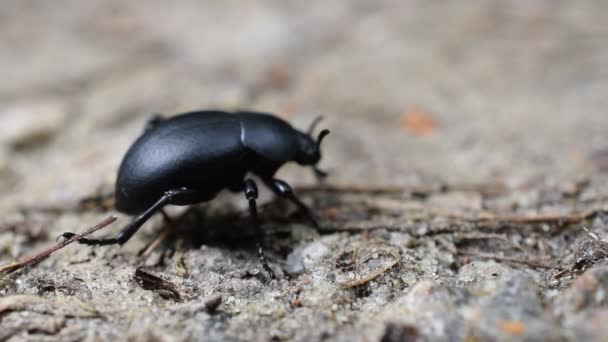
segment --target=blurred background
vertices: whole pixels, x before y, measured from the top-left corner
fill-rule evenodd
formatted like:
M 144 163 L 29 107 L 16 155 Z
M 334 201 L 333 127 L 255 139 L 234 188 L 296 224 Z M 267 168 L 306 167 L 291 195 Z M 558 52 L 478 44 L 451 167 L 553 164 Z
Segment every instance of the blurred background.
M 326 116 L 325 126 L 333 130 L 324 147 L 323 167 L 332 173 L 329 182 L 342 184 L 415 185 L 438 179 L 449 183 L 479 183 L 495 181 L 518 184 L 534 181 L 558 182 L 608 170 L 608 43 L 608 1 L 415 1 L 179 1 L 70 1 L 11 1 L 3 3 L 0 20 L 0 176 L 1 206 L 76 198 L 104 186 L 111 189 L 119 161 L 152 112 L 170 114 L 199 109 L 249 109 L 275 113 L 304 129 L 318 113 Z M 299 184 L 313 181 L 310 171 L 290 166 L 281 171 L 281 177 Z
M 324 142 L 321 168 L 330 172 L 328 183 L 339 189 L 360 187 L 354 191 L 300 191 L 321 223 L 320 231 L 306 224 L 280 202 L 260 203 L 267 258 L 281 279 L 266 283 L 246 225 L 246 200 L 214 201 L 204 209 L 170 214 L 184 234 L 175 234 L 157 216 L 124 247 L 92 248 L 71 245 L 37 266 L 0 278 L 0 340 L 124 340 L 126 335 L 137 341 L 212 340 L 380 340 L 490 340 L 608 340 L 606 298 L 608 287 L 607 248 L 608 224 L 608 0 L 503 0 L 195 1 L 77 1 L 4 0 L 0 8 L 0 265 L 47 248 L 64 231 L 80 232 L 116 210 L 91 210 L 81 198 L 112 191 L 119 162 L 154 111 L 168 115 L 200 109 L 249 110 L 272 112 L 305 130 L 319 113 L 327 117 L 321 126 L 333 132 Z M 296 186 L 315 184 L 311 169 L 287 164 L 277 175 Z M 155 289 L 144 285 L 137 273 L 143 265 L 169 284 Z M 224 296 L 216 314 L 203 312 L 211 295 Z M 175 303 L 149 289 L 181 292 L 184 303 Z M 95 236 L 111 236 L 129 221 L 120 215 L 118 222 Z M 233 240 L 211 242 L 214 232 L 227 233 Z

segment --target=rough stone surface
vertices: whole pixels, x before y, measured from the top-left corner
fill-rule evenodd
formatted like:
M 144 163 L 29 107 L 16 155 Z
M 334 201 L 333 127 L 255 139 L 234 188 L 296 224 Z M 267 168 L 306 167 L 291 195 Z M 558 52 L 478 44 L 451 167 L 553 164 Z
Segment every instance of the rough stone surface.
M 260 206 L 269 263 L 280 276 L 271 282 L 258 264 L 243 196 L 223 195 L 212 203 L 187 209 L 170 207 L 177 231 L 144 259 L 137 254 L 168 227 L 156 217 L 125 246 L 100 248 L 70 245 L 37 265 L 0 277 L 0 341 L 101 340 L 168 341 L 181 340 L 465 340 L 469 341 L 608 340 L 608 269 L 608 113 L 608 43 L 608 3 L 604 1 L 376 1 L 321 2 L 271 1 L 89 2 L 70 0 L 61 3 L 18 1 L 3 4 L 0 14 L 0 221 L 0 265 L 47 248 L 64 231 L 82 231 L 114 212 L 100 205 L 78 205 L 83 198 L 110 192 L 121 156 L 143 128 L 150 112 L 175 113 L 199 108 L 252 109 L 273 112 L 304 128 L 321 112 L 332 132 L 325 142 L 322 166 L 332 174 L 324 185 L 315 185 L 312 171 L 288 164 L 278 175 L 295 186 L 323 226 L 317 231 L 295 213 L 296 209 L 263 191 Z M 138 267 L 163 280 L 166 286 L 153 292 L 134 277 Z M 120 214 L 118 222 L 95 235 L 113 234 L 130 219 Z

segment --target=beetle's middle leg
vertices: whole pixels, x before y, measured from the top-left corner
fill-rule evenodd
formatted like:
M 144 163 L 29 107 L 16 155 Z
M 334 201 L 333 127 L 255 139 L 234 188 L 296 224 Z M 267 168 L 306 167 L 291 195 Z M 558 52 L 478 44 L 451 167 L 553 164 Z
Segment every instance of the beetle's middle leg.
M 162 197 L 148 209 L 138 216 L 118 234 L 115 238 L 95 239 L 88 239 L 84 238 L 77 241 L 81 244 L 92 245 L 106 245 L 119 244 L 121 245 L 125 243 L 138 231 L 140 227 L 156 213 L 178 196 L 185 194 L 191 191 L 186 188 L 177 189 L 166 191 Z M 68 239 L 75 235 L 74 233 L 66 232 L 59 236 Z
M 256 201 L 258 197 L 258 189 L 256 183 L 251 179 L 246 179 L 244 182 L 244 192 L 247 199 L 249 203 L 249 209 L 252 222 L 256 230 L 257 240 L 256 245 L 258 256 L 263 267 L 269 274 L 274 280 L 276 277 L 273 270 L 269 266 L 264 255 L 263 242 L 264 233 L 261 229 L 259 224 L 257 208 Z
M 312 214 L 310 209 L 297 197 L 288 183 L 279 179 L 265 179 L 264 182 L 274 193 L 281 197 L 286 198 L 296 205 L 302 214 L 307 217 L 316 228 L 320 228 L 319 227 L 318 223 Z

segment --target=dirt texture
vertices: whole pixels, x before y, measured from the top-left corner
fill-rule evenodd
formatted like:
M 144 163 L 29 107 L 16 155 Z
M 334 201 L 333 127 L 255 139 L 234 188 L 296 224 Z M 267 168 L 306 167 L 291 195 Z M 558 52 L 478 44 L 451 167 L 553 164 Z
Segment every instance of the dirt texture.
M 427 1 L 179 1 L 78 1 L 48 2 L 24 0 L 4 2 L 0 16 L 0 341 L 86 341 L 109 340 L 158 341 L 330 340 L 341 341 L 608 341 L 608 70 L 608 1 Z M 317 184 L 311 169 L 288 164 L 278 172 L 311 207 L 321 226 L 317 230 L 291 206 L 263 189 L 259 206 L 267 257 L 278 278 L 271 280 L 258 263 L 244 195 L 226 194 L 200 206 L 168 208 L 171 224 L 156 216 L 124 246 L 92 247 L 72 243 L 26 267 L 13 262 L 53 247 L 56 237 L 67 231 L 81 233 L 114 214 L 119 219 L 91 236 L 107 236 L 117 233 L 131 219 L 113 210 L 111 195 L 120 159 L 154 112 L 170 114 L 209 108 L 271 111 L 304 130 L 319 113 L 327 119 L 320 125 L 333 131 L 324 143 L 321 167 L 331 173 L 327 181 Z

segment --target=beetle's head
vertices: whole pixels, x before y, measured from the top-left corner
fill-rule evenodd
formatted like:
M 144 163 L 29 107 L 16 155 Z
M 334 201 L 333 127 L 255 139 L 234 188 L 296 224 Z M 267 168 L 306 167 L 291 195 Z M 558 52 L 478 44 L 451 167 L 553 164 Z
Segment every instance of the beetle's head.
M 322 119 L 322 117 L 318 117 L 312 123 L 307 133 L 298 132 L 298 151 L 296 155 L 295 161 L 302 165 L 308 165 L 312 166 L 317 178 L 323 178 L 327 176 L 327 173 L 319 169 L 317 166 L 321 158 L 321 144 L 323 140 L 330 132 L 329 130 L 325 129 L 320 132 L 316 140 L 313 137 L 313 132 L 315 127 Z

